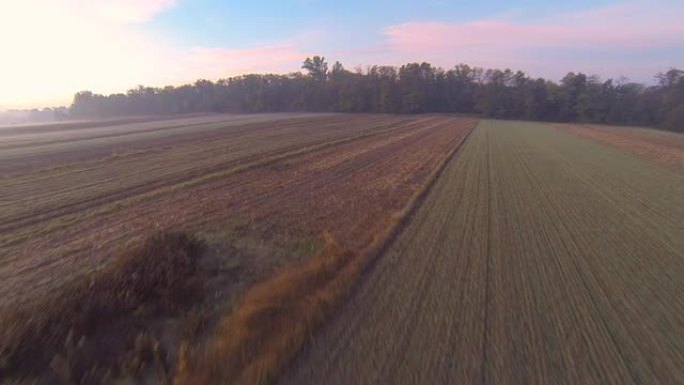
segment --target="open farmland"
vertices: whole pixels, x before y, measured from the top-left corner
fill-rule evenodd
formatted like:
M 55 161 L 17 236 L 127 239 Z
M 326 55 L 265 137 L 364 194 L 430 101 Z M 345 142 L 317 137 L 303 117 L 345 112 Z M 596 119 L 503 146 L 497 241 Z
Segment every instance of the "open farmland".
M 288 243 L 313 242 L 324 231 L 330 231 L 341 242 L 363 242 L 368 231 L 382 225 L 405 201 L 441 159 L 446 156 L 474 123 L 470 120 L 436 117 L 340 116 L 280 116 L 276 115 L 201 119 L 147 123 L 143 125 L 75 130 L 73 141 L 51 141 L 52 134 L 21 139 L 13 137 L 3 146 L 26 141 L 20 157 L 15 147 L 0 152 L 5 169 L 13 162 L 18 171 L 7 170 L 3 173 L 0 232 L 0 279 L 4 302 L 27 292 L 46 288 L 81 268 L 89 268 L 102 262 L 117 246 L 157 228 L 203 231 L 214 238 L 239 230 L 243 232 L 260 232 L 272 241 Z M 38 156 L 37 148 L 48 148 Z M 62 164 L 54 159 L 70 159 Z
M 280 381 L 284 384 L 456 384 L 676 384 L 684 377 L 684 173 L 673 171 L 624 152 L 539 123 L 482 121 L 441 175 L 435 185 L 403 231 L 370 270 L 350 300 L 316 336 Z
M 396 217 L 435 171 L 450 156 L 475 125 L 475 119 L 442 116 L 286 115 L 215 116 L 140 122 L 117 122 L 116 126 L 61 127 L 62 137 L 50 127 L 29 129 L 26 133 L 5 130 L 0 155 L 3 160 L 0 244 L 1 321 L 21 326 L 8 309 L 20 309 L 37 301 L 39 313 L 46 297 L 59 296 L 65 286 L 71 294 L 79 289 L 69 283 L 93 271 L 101 271 L 121 248 L 141 242 L 159 230 L 178 231 L 195 235 L 208 247 L 200 264 L 205 296 L 196 312 L 202 313 L 202 322 L 230 310 L 233 303 L 254 281 L 262 279 L 279 267 L 318 253 L 326 238 L 345 250 L 359 250 L 375 240 L 377 235 L 396 222 Z M 173 358 L 185 322 L 173 322 L 166 329 L 163 350 Z M 164 236 L 153 239 L 192 245 L 185 237 Z M 98 278 L 103 289 L 120 274 L 115 270 L 114 277 Z M 5 328 L 0 337 L 12 339 L 15 334 Z

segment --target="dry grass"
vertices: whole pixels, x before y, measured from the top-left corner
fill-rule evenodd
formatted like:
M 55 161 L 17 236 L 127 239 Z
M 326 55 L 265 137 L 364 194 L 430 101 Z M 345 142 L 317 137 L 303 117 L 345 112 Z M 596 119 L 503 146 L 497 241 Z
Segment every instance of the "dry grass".
M 121 364 L 115 345 L 131 339 L 136 339 L 134 348 L 140 350 L 155 343 L 143 343 L 150 338 L 139 335 L 139 328 L 132 327 L 126 318 L 136 313 L 146 312 L 151 314 L 175 309 L 192 297 L 192 280 L 197 268 L 197 261 L 202 249 L 201 243 L 184 233 L 159 233 L 148 238 L 140 244 L 131 247 L 120 253 L 105 268 L 67 284 L 56 293 L 27 305 L 14 312 L 3 312 L 0 318 L 0 360 L 2 377 L 31 375 L 45 371 L 48 364 L 59 377 L 75 383 L 82 383 L 86 376 L 90 375 L 94 366 L 115 366 Z M 109 334 L 103 338 L 97 334 Z
M 573 133 L 581 137 L 597 141 L 601 143 L 636 155 L 642 158 L 671 168 L 675 170 L 684 170 L 684 135 L 678 133 L 638 127 L 623 127 L 599 125 L 555 124 L 556 128 Z
M 294 354 L 313 325 L 319 323 L 328 312 L 348 280 L 358 258 L 348 252 L 341 251 L 330 236 L 326 236 L 326 245 L 323 252 L 302 265 L 287 268 L 271 279 L 251 289 L 232 314 L 221 321 L 215 336 L 206 352 L 201 353 L 197 360 L 189 366 L 181 364 L 178 383 L 212 383 L 219 379 L 223 383 L 261 383 L 271 378 L 288 357 Z
M 273 277 L 253 287 L 231 313 L 222 318 L 215 334 L 206 347 L 193 354 L 188 354 L 188 345 L 182 344 L 174 384 L 179 385 L 210 384 L 265 384 L 274 380 L 287 362 L 297 354 L 310 336 L 348 295 L 365 270 L 396 236 L 464 140 L 464 136 L 456 147 L 426 179 L 401 212 L 391 217 L 383 231 L 370 237 L 364 248 L 357 251 L 341 250 L 329 234 L 324 235 L 325 245 L 322 252 L 304 263 L 286 268 Z

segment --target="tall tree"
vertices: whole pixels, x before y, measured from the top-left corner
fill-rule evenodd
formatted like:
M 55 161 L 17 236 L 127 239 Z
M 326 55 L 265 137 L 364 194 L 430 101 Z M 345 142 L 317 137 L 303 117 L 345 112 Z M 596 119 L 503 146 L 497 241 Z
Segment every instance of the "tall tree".
M 328 69 L 328 63 L 326 62 L 324 57 L 318 56 L 313 56 L 312 58 L 308 57 L 303 61 L 302 69 L 307 70 L 309 75 L 318 82 L 322 83 L 326 81 Z

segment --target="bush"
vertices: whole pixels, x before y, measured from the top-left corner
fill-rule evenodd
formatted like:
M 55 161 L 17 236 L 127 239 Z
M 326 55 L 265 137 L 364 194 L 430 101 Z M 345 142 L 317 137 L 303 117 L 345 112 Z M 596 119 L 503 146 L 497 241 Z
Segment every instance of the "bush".
M 62 287 L 58 292 L 20 307 L 13 312 L 3 312 L 0 316 L 0 378 L 15 374 L 40 372 L 65 349 L 65 341 L 82 340 L 104 327 L 131 316 L 142 307 L 146 306 L 156 311 L 170 310 L 184 299 L 184 293 L 196 272 L 198 258 L 202 250 L 201 243 L 184 233 L 158 233 L 116 255 L 113 261 L 100 270 L 72 281 Z M 95 363 L 99 357 L 89 357 Z

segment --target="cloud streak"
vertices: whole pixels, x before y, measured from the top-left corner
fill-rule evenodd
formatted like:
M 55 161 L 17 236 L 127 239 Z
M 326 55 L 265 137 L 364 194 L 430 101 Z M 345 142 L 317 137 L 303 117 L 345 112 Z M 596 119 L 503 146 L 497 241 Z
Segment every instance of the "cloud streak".
M 631 3 L 626 5 L 607 7 L 563 17 L 558 17 L 545 23 L 531 24 L 519 23 L 503 20 L 481 20 L 461 23 L 425 22 L 411 22 L 390 26 L 383 30 L 389 46 L 398 51 L 409 52 L 426 52 L 440 50 L 489 47 L 498 48 L 580 47 L 593 48 L 642 48 L 684 46 L 684 24 L 675 19 L 676 15 L 681 15 L 684 10 L 684 6 L 658 7 L 644 3 Z
M 684 48 L 684 25 L 679 19 L 684 10 L 684 3 L 671 1 L 657 2 L 647 2 L 639 1 L 608 6 L 571 14 L 553 16 L 541 22 L 518 22 L 507 19 L 487 19 L 453 23 L 426 21 L 413 21 L 386 27 L 382 31 L 389 56 L 406 60 L 432 60 L 448 67 L 460 61 L 482 66 L 514 67 L 533 72 L 535 76 L 558 78 L 570 70 L 590 72 L 604 76 L 626 76 L 638 81 L 649 81 L 649 76 L 676 64 L 684 56 L 673 54 L 679 48 Z M 670 52 L 660 55 L 656 52 Z

